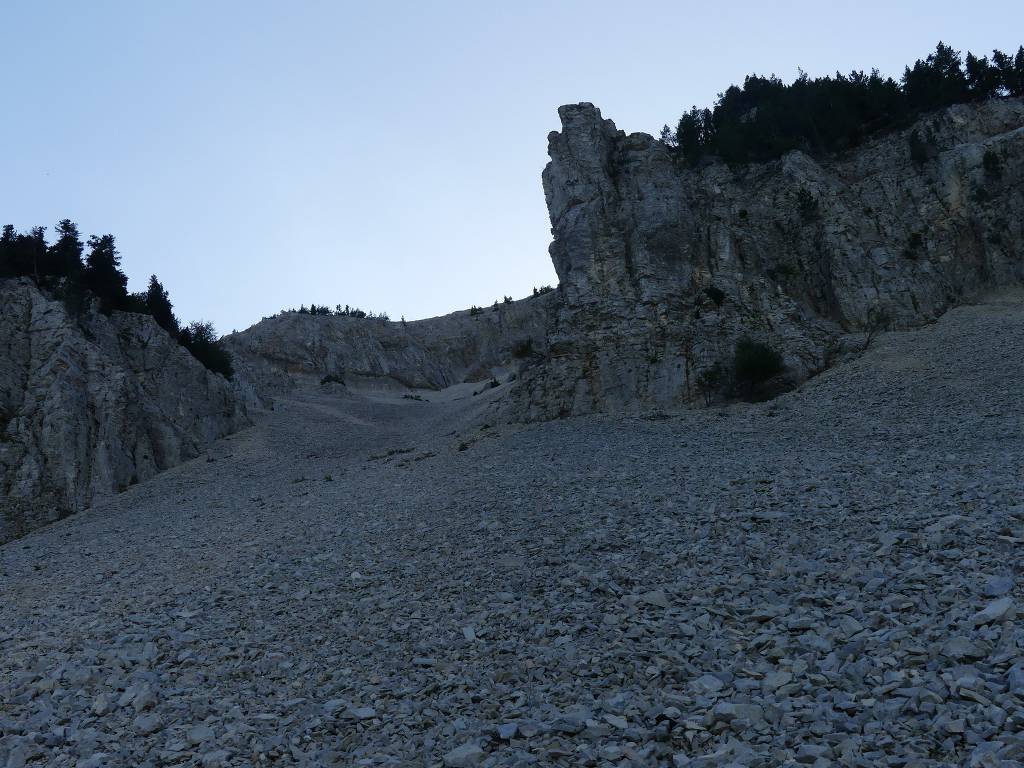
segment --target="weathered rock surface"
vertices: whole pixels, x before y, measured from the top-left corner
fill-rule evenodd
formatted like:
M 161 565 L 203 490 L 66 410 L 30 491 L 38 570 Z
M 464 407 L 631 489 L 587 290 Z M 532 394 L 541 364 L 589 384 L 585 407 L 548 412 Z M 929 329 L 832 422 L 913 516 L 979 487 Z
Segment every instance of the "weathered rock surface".
M 244 331 L 224 338 L 235 357 L 241 380 L 261 395 L 285 392 L 297 385 L 319 384 L 326 376 L 342 381 L 348 386 L 387 387 L 436 390 L 467 381 L 482 381 L 509 365 L 518 356 L 541 354 L 546 350 L 546 334 L 551 308 L 557 299 L 552 293 L 486 308 L 476 315 L 466 311 L 418 321 L 402 322 L 315 315 L 286 312 L 264 320 Z
M 924 329 L 883 335 L 865 354 L 768 403 L 682 411 L 664 418 L 598 415 L 459 431 L 467 412 L 510 385 L 473 397 L 428 392 L 424 402 L 380 394 L 341 397 L 310 390 L 285 395 L 250 428 L 211 445 L 207 454 L 0 550 L 0 766 L 63 768 L 146 766 L 436 767 L 697 768 L 1021 766 L 1024 762 L 1024 588 L 1021 576 L 1024 529 L 1020 460 L 1024 452 L 1024 306 L 1019 298 L 954 309 Z
M 864 328 L 874 307 L 886 311 L 897 328 L 926 323 L 982 287 L 1018 283 L 1024 278 L 1024 101 L 1012 99 L 957 106 L 924 118 L 917 128 L 932 139 L 933 157 L 919 166 L 912 161 L 906 132 L 886 134 L 845 155 L 821 161 L 795 151 L 774 162 L 731 169 L 720 162 L 694 171 L 676 164 L 667 147 L 646 134 L 626 135 L 589 103 L 561 107 L 562 130 L 549 135 L 550 162 L 542 175 L 555 239 L 549 249 L 560 280 L 561 303 L 550 329 L 550 362 L 530 370 L 519 396 L 524 414 L 542 418 L 559 414 L 681 404 L 694 396 L 695 376 L 719 360 L 728 364 L 737 338 L 747 335 L 782 350 L 792 379 L 796 382 L 825 367 L 838 336 Z M 985 171 L 984 154 L 997 156 L 999 171 Z
M 249 423 L 229 381 L 209 372 L 148 316 L 116 311 L 111 317 L 87 313 L 80 321 L 68 315 L 62 303 L 47 297 L 28 279 L 0 281 L 0 542 L 90 505 L 97 498 L 116 492 L 197 455 L 208 443 Z

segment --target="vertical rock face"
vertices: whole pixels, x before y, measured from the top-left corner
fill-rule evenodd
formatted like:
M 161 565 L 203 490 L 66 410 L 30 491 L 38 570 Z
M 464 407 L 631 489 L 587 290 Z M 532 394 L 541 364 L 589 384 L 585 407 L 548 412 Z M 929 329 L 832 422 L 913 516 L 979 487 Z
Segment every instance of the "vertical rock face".
M 80 319 L 69 316 L 62 303 L 49 298 L 29 280 L 0 280 L 0 542 L 83 508 L 104 495 L 116 492 L 197 455 L 206 444 L 249 423 L 229 381 L 208 371 L 150 318 L 144 315 L 115 312 L 111 317 L 87 313 Z
M 953 107 L 925 118 L 916 127 L 930 141 L 930 158 L 919 164 L 911 160 L 907 132 L 884 135 L 845 155 L 819 162 L 800 152 L 790 152 L 778 161 L 732 169 L 718 162 L 694 171 L 679 165 L 667 147 L 646 134 L 626 135 L 588 103 L 561 107 L 562 130 L 549 135 L 550 162 L 542 175 L 554 236 L 550 251 L 560 282 L 561 303 L 550 326 L 551 360 L 529 372 L 519 393 L 523 411 L 531 417 L 681 403 L 694 397 L 695 375 L 717 362 L 728 364 L 737 338 L 750 335 L 783 351 L 791 379 L 798 381 L 827 365 L 828 351 L 839 335 L 863 329 L 876 308 L 884 311 L 898 328 L 927 322 L 980 288 L 1024 280 L 1024 101 L 1010 99 Z

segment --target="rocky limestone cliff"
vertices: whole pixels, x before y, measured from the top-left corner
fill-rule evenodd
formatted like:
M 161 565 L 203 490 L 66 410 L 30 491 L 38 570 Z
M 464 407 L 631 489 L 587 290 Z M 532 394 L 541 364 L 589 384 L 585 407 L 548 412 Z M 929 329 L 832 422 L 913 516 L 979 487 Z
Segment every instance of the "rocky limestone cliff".
M 116 311 L 111 317 L 87 312 L 80 320 L 69 316 L 61 302 L 49 298 L 27 279 L 0 280 L 0 542 L 88 506 L 94 501 L 197 455 L 208 443 L 249 423 L 230 382 L 206 369 L 148 316 Z
M 517 394 L 521 413 L 532 419 L 571 413 L 677 405 L 696 398 L 695 377 L 718 360 L 728 364 L 737 338 L 747 335 L 782 350 L 791 380 L 797 382 L 824 368 L 839 336 L 864 329 L 874 308 L 885 310 L 897 328 L 929 322 L 979 289 L 1024 280 L 1024 101 L 1013 99 L 953 107 L 925 118 L 916 126 L 930 143 L 925 162 L 913 162 L 906 131 L 879 136 L 851 153 L 821 161 L 795 151 L 774 162 L 732 169 L 718 162 L 693 171 L 680 165 L 665 145 L 646 134 L 625 134 L 588 102 L 559 109 L 563 129 L 548 136 L 550 161 L 542 176 L 554 237 L 550 252 L 561 283 L 549 330 L 550 360 L 527 371 Z
M 296 386 L 318 385 L 325 376 L 343 380 L 348 387 L 441 389 L 460 382 L 486 380 L 510 364 L 518 356 L 544 354 L 550 311 L 557 299 L 552 293 L 483 309 L 478 315 L 463 311 L 424 320 L 404 322 L 312 315 L 289 312 L 266 319 L 244 331 L 224 338 L 234 357 L 242 387 L 248 387 L 263 399 Z

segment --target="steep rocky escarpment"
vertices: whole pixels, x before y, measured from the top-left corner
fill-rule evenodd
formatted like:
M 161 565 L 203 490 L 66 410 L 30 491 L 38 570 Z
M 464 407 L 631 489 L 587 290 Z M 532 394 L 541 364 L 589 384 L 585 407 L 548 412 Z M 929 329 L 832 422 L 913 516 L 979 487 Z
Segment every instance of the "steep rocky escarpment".
M 207 370 L 148 316 L 116 311 L 110 316 L 87 312 L 80 318 L 71 317 L 62 303 L 44 294 L 28 279 L 0 280 L 0 542 L 88 506 L 94 501 L 196 456 L 208 443 L 249 423 L 231 383 Z
M 821 161 L 794 150 L 775 162 L 732 168 L 718 162 L 693 170 L 680 166 L 667 146 L 645 134 L 625 134 L 589 103 L 561 107 L 562 130 L 549 135 L 550 161 L 542 176 L 555 238 L 549 249 L 561 284 L 549 331 L 549 361 L 527 371 L 518 393 L 522 413 L 534 419 L 597 410 L 678 405 L 694 398 L 696 377 L 717 362 L 728 365 L 737 339 L 747 335 L 782 351 L 790 380 L 797 382 L 828 365 L 831 350 L 842 335 L 863 330 L 875 313 L 884 312 L 895 327 L 911 327 L 933 319 L 982 288 L 1019 283 L 1024 277 L 1024 102 L 1019 98 L 956 106 L 925 117 L 915 128 L 928 144 L 912 158 L 908 130 L 878 137 L 852 152 Z
M 265 320 L 244 331 L 225 338 L 244 386 L 265 396 L 299 385 L 318 384 L 325 376 L 352 386 L 440 389 L 457 383 L 487 379 L 519 357 L 545 352 L 550 309 L 557 301 L 553 293 L 473 311 L 462 311 L 435 318 L 407 322 L 286 312 Z

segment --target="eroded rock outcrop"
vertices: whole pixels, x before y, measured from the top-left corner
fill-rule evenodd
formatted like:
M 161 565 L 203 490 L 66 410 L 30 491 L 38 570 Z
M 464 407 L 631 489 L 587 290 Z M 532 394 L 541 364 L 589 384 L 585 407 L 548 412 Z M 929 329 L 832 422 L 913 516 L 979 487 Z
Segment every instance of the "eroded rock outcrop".
M 344 381 L 347 386 L 441 389 L 461 382 L 486 380 L 516 359 L 544 353 L 551 308 L 557 302 L 554 293 L 482 309 L 478 314 L 465 311 L 418 321 L 401 322 L 316 315 L 289 312 L 268 318 L 246 330 L 224 338 L 234 357 L 242 383 L 264 398 L 298 385 L 318 385 L 324 377 Z
M 980 288 L 1020 282 L 1024 276 L 1024 101 L 1011 99 L 954 107 L 924 118 L 917 127 L 930 143 L 927 161 L 912 161 L 907 132 L 886 134 L 847 154 L 821 162 L 795 151 L 774 162 L 732 169 L 719 162 L 694 171 L 680 166 L 666 146 L 645 134 L 626 135 L 589 103 L 561 107 L 562 130 L 549 135 L 550 161 L 542 176 L 555 238 L 549 250 L 561 282 L 562 302 L 551 325 L 549 363 L 531 370 L 519 393 L 523 413 L 536 418 L 598 410 L 677 405 L 695 397 L 695 376 L 718 361 L 728 362 L 737 338 L 750 335 L 783 351 L 791 379 L 798 381 L 827 365 L 830 349 L 840 335 L 864 328 L 876 307 L 888 314 L 896 327 L 910 327 L 933 319 Z
M 208 371 L 147 315 L 117 312 L 110 317 L 90 312 L 77 319 L 69 315 L 62 303 L 47 296 L 28 279 L 0 280 L 0 542 L 79 510 L 103 496 L 120 490 L 197 455 L 209 442 L 248 424 L 246 413 L 229 382 Z

